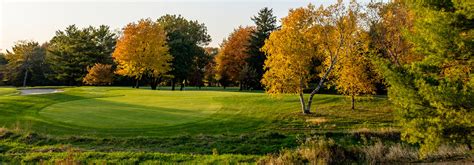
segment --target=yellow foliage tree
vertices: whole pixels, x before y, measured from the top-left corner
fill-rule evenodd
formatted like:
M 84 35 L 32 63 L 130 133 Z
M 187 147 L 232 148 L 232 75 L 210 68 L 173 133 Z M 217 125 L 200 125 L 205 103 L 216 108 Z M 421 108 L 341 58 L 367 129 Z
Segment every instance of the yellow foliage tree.
M 83 78 L 83 82 L 87 85 L 110 85 L 113 81 L 113 76 L 112 65 L 106 64 L 102 64 L 96 63 L 92 68 L 88 68 L 88 74 Z
M 280 30 L 274 31 L 266 41 L 262 49 L 267 55 L 264 68 L 267 69 L 261 81 L 265 88 L 267 93 L 275 95 L 275 94 L 286 93 L 296 93 L 300 95 L 300 100 L 302 105 L 303 113 L 306 113 L 303 97 L 303 89 L 306 88 L 311 77 L 310 75 L 311 61 L 318 57 L 319 53 L 317 51 L 317 43 L 314 42 L 311 33 L 313 32 L 310 28 L 311 24 L 311 20 L 314 10 L 314 6 L 310 6 L 307 8 L 300 8 L 291 10 L 289 15 L 282 19 L 282 27 Z
M 169 48 L 166 41 L 166 33 L 163 27 L 159 24 L 148 19 L 143 19 L 135 23 L 130 23 L 123 28 L 123 35 L 118 39 L 115 50 L 113 54 L 114 59 L 118 64 L 116 72 L 118 74 L 135 78 L 138 81 L 136 86 L 138 89 L 138 82 L 145 74 L 151 77 L 151 84 L 152 89 L 156 89 L 156 87 L 161 80 L 163 76 L 171 70 L 170 64 L 172 57 L 169 53 Z
M 422 56 L 411 51 L 414 45 L 407 40 L 405 32 L 413 31 L 414 13 L 409 10 L 407 6 L 400 1 L 396 1 L 388 4 L 382 3 L 371 3 L 368 5 L 369 9 L 367 20 L 371 29 L 371 37 L 373 44 L 381 53 L 380 53 L 384 58 L 389 59 L 392 64 L 401 65 L 421 60 Z
M 322 6 L 316 9 L 312 4 L 305 8 L 300 8 L 290 11 L 289 15 L 282 20 L 282 28 L 272 33 L 262 49 L 267 55 L 264 68 L 268 70 L 264 75 L 261 83 L 265 85 L 267 93 L 273 94 L 288 93 L 295 93 L 299 94 L 302 110 L 306 114 L 311 113 L 311 106 L 314 95 L 320 90 L 346 49 L 352 45 L 356 44 L 356 40 L 350 39 L 359 32 L 358 25 L 359 27 L 359 5 L 355 2 L 351 2 L 348 7 L 341 0 L 337 3 L 326 7 Z M 314 61 L 323 61 L 323 65 L 319 71 L 319 81 L 310 94 L 306 102 L 303 93 L 303 89 L 308 88 L 308 83 L 317 76 L 311 74 L 311 70 L 315 69 Z
M 345 28 L 351 29 L 354 31 L 350 31 L 351 37 L 344 38 L 348 44 L 344 46 L 344 51 L 340 53 L 339 64 L 335 66 L 334 73 L 334 82 L 338 91 L 343 94 L 351 97 L 351 109 L 355 110 L 355 96 L 366 94 L 374 94 L 376 89 L 375 84 L 378 79 L 375 73 L 371 63 L 367 56 L 369 52 L 369 43 L 370 39 L 368 34 L 362 27 L 358 25 L 365 16 L 359 12 L 351 9 L 345 19 L 344 23 Z
M 366 94 L 375 94 L 376 89 L 375 84 L 378 79 L 377 79 L 369 60 L 361 54 L 355 54 L 343 59 L 341 59 L 340 64 L 335 70 L 336 77 L 335 82 L 337 90 L 343 94 L 351 97 L 351 109 L 354 110 L 355 108 L 355 96 Z

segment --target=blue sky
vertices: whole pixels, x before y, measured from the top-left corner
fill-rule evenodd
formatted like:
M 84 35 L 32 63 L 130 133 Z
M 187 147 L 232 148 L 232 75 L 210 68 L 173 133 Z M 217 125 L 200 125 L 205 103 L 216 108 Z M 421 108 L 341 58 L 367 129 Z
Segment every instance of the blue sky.
M 233 31 L 233 29 L 241 25 L 254 25 L 250 18 L 258 12 L 262 7 L 268 7 L 273 8 L 275 15 L 280 19 L 288 14 L 289 9 L 305 6 L 311 3 L 317 6 L 335 3 L 335 0 L 247 0 L 240 1 L 234 0 L 206 0 L 202 1 L 194 0 L 163 0 L 151 1 L 140 0 L 136 1 L 86 0 L 81 1 L 77 0 L 62 1 L 56 0 L 0 0 L 0 50 L 11 49 L 11 47 L 17 40 L 33 40 L 41 43 L 47 41 L 52 38 L 57 30 L 63 30 L 67 25 L 75 24 L 80 27 L 85 27 L 90 25 L 95 26 L 103 24 L 108 25 L 114 30 L 119 30 L 125 25 L 130 22 L 136 21 L 142 18 L 149 18 L 156 19 L 165 14 L 180 14 L 188 19 L 197 20 L 207 26 L 208 32 L 212 38 L 212 42 L 208 45 L 217 47 L 227 35 Z

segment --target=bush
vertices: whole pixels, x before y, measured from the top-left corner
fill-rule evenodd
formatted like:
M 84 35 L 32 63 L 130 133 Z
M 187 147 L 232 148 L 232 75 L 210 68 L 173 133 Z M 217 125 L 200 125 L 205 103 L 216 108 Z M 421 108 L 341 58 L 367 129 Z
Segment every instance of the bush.
M 96 63 L 92 68 L 88 68 L 88 74 L 83 78 L 83 82 L 88 85 L 109 85 L 113 82 L 113 78 L 112 65 L 106 64 L 100 64 Z
M 278 155 L 271 155 L 268 157 L 259 161 L 259 164 L 316 164 L 346 164 L 350 162 L 356 162 L 359 158 L 360 153 L 356 150 L 349 150 L 342 147 L 336 144 L 334 140 L 330 139 L 320 138 L 312 139 L 314 138 L 308 138 L 304 144 L 303 144 L 295 150 L 284 150 Z

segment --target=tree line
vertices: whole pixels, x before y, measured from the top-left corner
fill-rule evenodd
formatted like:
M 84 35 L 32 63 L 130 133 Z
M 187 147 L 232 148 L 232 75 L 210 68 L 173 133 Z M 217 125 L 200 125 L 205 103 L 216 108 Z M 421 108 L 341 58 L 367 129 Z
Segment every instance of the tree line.
M 444 143 L 466 144 L 471 148 L 473 129 L 472 111 L 474 107 L 474 79 L 472 75 L 474 56 L 473 4 L 466 1 L 447 1 L 395 1 L 387 3 L 372 3 L 362 5 L 354 1 L 318 7 L 311 5 L 290 10 L 287 16 L 281 19 L 281 26 L 276 25 L 277 20 L 270 8 L 264 8 L 252 19 L 256 26 L 238 27 L 221 43 L 220 48 L 205 47 L 211 40 L 204 24 L 175 15 L 166 15 L 156 20 L 143 19 L 125 26 L 120 33 L 111 32 L 108 26 L 78 28 L 72 25 L 59 32 L 48 42 L 41 45 L 35 42 L 20 42 L 4 55 L 0 56 L 1 75 L 6 83 L 19 86 L 34 85 L 108 85 L 134 81 L 133 86 L 137 88 L 145 82 L 155 89 L 160 84 L 179 86 L 181 90 L 187 85 L 202 86 L 206 85 L 239 86 L 241 90 L 263 89 L 271 95 L 289 93 L 298 94 L 302 113 L 308 114 L 313 112 L 313 96 L 330 87 L 351 98 L 354 111 L 356 96 L 376 94 L 379 89 L 387 89 L 389 97 L 396 107 L 402 129 L 402 136 L 406 141 L 420 145 L 422 157 Z
M 69 85 L 73 86 L 86 85 L 131 85 L 137 88 L 141 85 L 150 85 L 152 89 L 156 89 L 159 84 L 170 85 L 174 91 L 177 85 L 182 91 L 186 85 L 197 86 L 235 86 L 241 83 L 241 89 L 263 89 L 260 80 L 263 74 L 264 53 L 259 50 L 268 36 L 276 27 L 276 18 L 272 14 L 272 9 L 265 8 L 257 15 L 251 19 L 257 24 L 256 28 L 248 28 L 247 33 L 238 41 L 230 37 L 228 41 L 224 41 L 221 48 L 206 47 L 211 40 L 205 25 L 196 21 L 188 20 L 179 15 L 164 15 L 156 20 L 144 19 L 128 24 L 120 32 L 114 32 L 107 26 L 79 28 L 74 25 L 70 25 L 64 30 L 58 30 L 51 40 L 41 45 L 34 41 L 19 41 L 5 54 L 0 54 L 0 84 L 20 86 L 57 85 Z M 253 71 L 250 78 L 245 75 Z

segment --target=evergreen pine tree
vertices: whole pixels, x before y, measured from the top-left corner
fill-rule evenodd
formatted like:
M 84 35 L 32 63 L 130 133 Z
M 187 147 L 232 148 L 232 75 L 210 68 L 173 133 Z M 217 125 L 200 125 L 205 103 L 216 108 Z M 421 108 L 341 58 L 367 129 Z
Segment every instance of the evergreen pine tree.
M 252 87 L 254 89 L 262 89 L 262 85 L 261 85 L 260 81 L 265 71 L 264 71 L 263 67 L 266 57 L 265 53 L 260 50 L 263 46 L 265 44 L 265 40 L 270 36 L 271 32 L 278 28 L 276 24 L 277 20 L 276 21 L 276 16 L 273 15 L 273 10 L 266 7 L 259 11 L 258 15 L 251 18 L 256 25 L 256 29 L 251 35 L 248 48 L 248 54 L 250 55 L 247 61 L 251 69 L 256 71 L 257 74 L 255 82 Z M 253 80 L 248 80 L 251 81 Z

